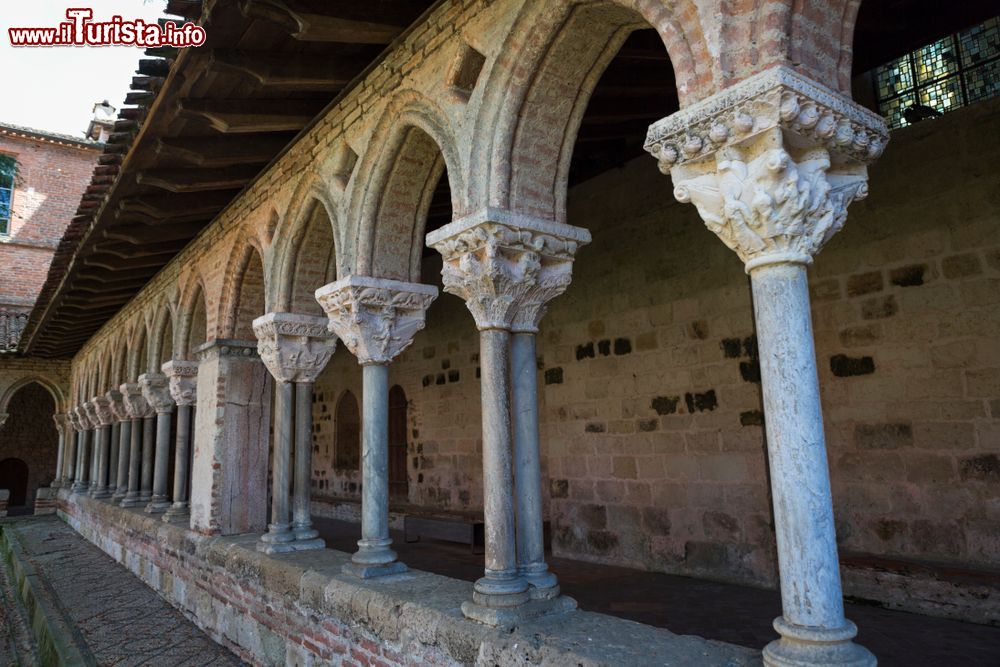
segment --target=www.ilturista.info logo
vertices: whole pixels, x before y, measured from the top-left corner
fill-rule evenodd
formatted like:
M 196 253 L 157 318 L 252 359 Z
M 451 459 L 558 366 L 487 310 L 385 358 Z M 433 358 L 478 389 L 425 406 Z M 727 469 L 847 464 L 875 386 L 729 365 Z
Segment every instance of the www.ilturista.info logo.
M 125 20 L 119 15 L 112 16 L 107 22 L 92 22 L 93 10 L 89 8 L 70 8 L 66 10 L 67 21 L 55 27 L 15 27 L 7 28 L 11 46 L 133 46 L 151 48 L 166 46 L 180 48 L 203 45 L 206 38 L 206 32 L 202 27 L 190 22 L 179 25 L 167 20 L 163 25 L 145 22 L 141 19 Z

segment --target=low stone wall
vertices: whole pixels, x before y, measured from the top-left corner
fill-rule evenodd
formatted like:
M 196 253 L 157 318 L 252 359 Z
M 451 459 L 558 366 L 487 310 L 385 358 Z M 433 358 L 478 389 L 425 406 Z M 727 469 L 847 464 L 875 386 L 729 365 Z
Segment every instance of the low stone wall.
M 346 665 L 517 665 L 536 664 L 576 666 L 661 664 L 738 667 L 761 664 L 759 651 L 683 635 L 621 619 L 580 611 L 507 629 L 489 628 L 462 617 L 459 604 L 471 597 L 471 583 L 418 571 L 367 583 L 340 574 L 350 555 L 330 549 L 265 557 L 256 551 L 257 536 L 206 537 L 139 512 L 63 491 L 59 493 L 59 515 L 71 526 L 142 579 L 212 636 L 244 659 L 256 665 L 310 665 L 318 662 Z
M 8 512 L 8 505 L 10 492 L 6 489 L 0 489 L 0 518 L 6 517 Z
M 36 496 L 34 507 L 34 515 L 42 515 L 55 514 L 57 509 L 57 490 L 50 487 L 43 487 L 38 489 Z

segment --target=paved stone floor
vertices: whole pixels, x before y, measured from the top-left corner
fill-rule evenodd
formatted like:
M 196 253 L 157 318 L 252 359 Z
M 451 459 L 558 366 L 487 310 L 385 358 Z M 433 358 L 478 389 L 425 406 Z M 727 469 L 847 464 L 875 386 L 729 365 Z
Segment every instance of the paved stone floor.
M 691 634 L 760 649 L 776 636 L 770 621 L 781 613 L 778 592 L 552 557 L 549 565 L 559 576 L 563 591 L 577 600 L 581 608 L 666 628 L 678 634 Z M 878 657 L 880 667 L 1000 667 L 1000 628 L 958 622 L 857 604 L 847 604 L 847 616 L 859 626 L 859 641 Z M 434 541 L 406 544 L 401 533 L 393 532 L 394 546 L 402 561 L 414 568 L 472 581 L 482 575 L 483 555 L 472 555 L 467 546 Z M 313 519 L 329 547 L 353 553 L 360 535 L 360 525 L 322 518 Z
M 67 620 L 78 630 L 77 645 L 84 644 L 98 665 L 166 667 L 218 667 L 242 664 L 233 654 L 215 642 L 131 573 L 56 518 L 45 518 L 16 521 L 16 529 L 27 558 L 49 588 Z M 29 656 L 25 656 L 24 664 L 32 664 Z M 5 610 L 5 615 L 10 616 L 13 610 Z

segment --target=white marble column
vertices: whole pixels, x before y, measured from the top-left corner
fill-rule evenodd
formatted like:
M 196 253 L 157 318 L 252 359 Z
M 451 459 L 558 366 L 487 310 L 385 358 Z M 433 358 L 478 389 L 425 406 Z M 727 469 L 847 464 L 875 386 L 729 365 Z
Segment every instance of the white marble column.
M 145 511 L 152 514 L 165 512 L 171 506 L 169 483 L 169 465 L 171 430 L 171 417 L 174 406 L 166 376 L 160 373 L 147 373 L 139 376 L 139 381 L 144 397 L 156 412 L 156 430 L 153 466 L 152 494 L 149 503 L 145 506 Z
M 89 479 L 88 468 L 89 464 L 88 451 L 91 425 L 85 407 L 81 404 L 75 411 L 79 428 L 77 444 L 77 460 L 75 468 L 74 483 L 71 490 L 75 493 L 86 493 L 89 486 Z
M 312 527 L 309 505 L 311 481 L 312 384 L 328 362 L 335 349 L 336 338 L 327 331 L 326 319 L 290 313 L 269 313 L 253 321 L 260 358 L 275 380 L 275 421 L 272 474 L 272 518 L 268 532 L 262 536 L 258 549 L 266 553 L 325 548 L 325 543 Z M 289 486 L 293 441 L 295 445 L 294 502 L 290 517 Z
M 91 496 L 100 499 L 110 497 L 111 491 L 109 487 L 110 465 L 110 445 L 114 415 L 107 397 L 103 396 L 97 396 L 92 401 L 94 412 L 98 420 L 97 444 L 95 452 L 96 460 L 94 483 L 92 487 Z
M 488 208 L 428 234 L 427 243 L 441 253 L 444 261 L 442 272 L 444 289 L 464 299 L 479 328 L 483 432 L 484 502 L 486 537 L 486 564 L 484 577 L 475 583 L 473 600 L 462 605 L 465 616 L 496 626 L 532 616 L 575 609 L 575 601 L 559 596 L 555 578 L 548 574 L 540 534 L 542 521 L 537 426 L 537 405 L 518 417 L 518 498 L 515 502 L 514 455 L 510 395 L 511 373 L 509 350 L 511 331 L 533 333 L 549 299 L 563 292 L 570 284 L 572 261 L 579 246 L 591 240 L 587 230 Z M 518 371 L 516 405 L 524 409 L 537 402 L 537 389 Z M 521 343 L 518 347 L 518 369 L 527 362 L 534 370 L 534 352 Z M 534 579 L 536 599 L 528 605 Z M 523 524 L 517 529 L 516 514 Z
M 360 276 L 350 276 L 316 290 L 316 297 L 329 318 L 329 329 L 338 336 L 363 367 L 362 482 L 362 538 L 351 562 L 344 566 L 344 572 L 360 578 L 370 578 L 403 572 L 407 567 L 398 561 L 389 536 L 388 449 L 388 365 L 411 344 L 417 331 L 423 328 L 427 309 L 439 293 L 433 286 Z
M 64 477 L 64 464 L 66 452 L 68 431 L 66 421 L 66 415 L 62 413 L 57 413 L 52 416 L 58 433 L 57 458 L 55 472 L 53 479 L 50 485 L 51 488 L 58 489 L 63 485 Z
M 192 428 L 191 419 L 192 410 L 197 400 L 197 385 L 198 363 L 184 360 L 173 360 L 163 364 L 161 370 L 168 379 L 170 394 L 177 407 L 177 413 L 175 443 L 175 455 L 172 504 L 164 516 L 164 521 L 184 520 L 189 516 L 188 485 Z
M 764 663 L 771 666 L 875 665 L 874 655 L 852 641 L 857 627 L 845 620 L 813 339 L 806 269 L 818 252 L 845 223 L 848 204 L 867 195 L 867 165 L 880 155 L 889 137 L 883 119 L 831 90 L 789 69 L 780 67 L 758 74 L 651 126 L 646 147 L 673 178 L 675 198 L 695 204 L 707 227 L 740 256 L 752 281 L 782 597 L 782 615 L 773 624 L 781 637 L 764 648 Z
M 71 488 L 75 480 L 78 445 L 80 427 L 76 413 L 75 408 L 67 410 L 65 414 L 65 423 L 67 428 L 66 435 L 67 442 L 63 465 L 63 488 Z
M 137 507 L 145 504 L 150 498 L 143 499 L 142 495 L 143 479 L 143 461 L 146 457 L 144 442 L 144 425 L 152 422 L 151 418 L 154 412 L 145 399 L 139 383 L 126 383 L 121 385 L 120 390 L 123 396 L 126 412 L 131 421 L 130 427 L 129 468 L 127 476 L 127 491 L 121 502 L 121 507 Z M 151 438 L 149 450 L 151 454 Z

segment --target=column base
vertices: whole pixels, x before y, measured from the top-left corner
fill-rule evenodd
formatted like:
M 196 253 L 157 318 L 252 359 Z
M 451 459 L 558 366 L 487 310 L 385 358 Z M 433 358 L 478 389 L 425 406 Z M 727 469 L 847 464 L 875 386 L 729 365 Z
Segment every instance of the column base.
M 362 579 L 370 579 L 404 573 L 408 571 L 407 566 L 399 561 L 395 561 L 387 564 L 366 564 L 351 562 L 345 564 L 342 568 L 342 572 L 347 575 Z
M 78 494 L 86 492 L 87 488 L 86 484 L 79 482 L 74 482 L 70 489 L 73 494 Z
M 152 497 L 151 493 L 149 494 L 144 493 L 140 493 L 139 498 L 139 502 L 144 504 L 148 504 L 152 501 Z
M 266 554 L 285 553 L 290 552 L 295 550 L 293 543 L 295 539 L 294 533 L 292 533 L 288 524 L 270 524 L 268 532 L 263 534 L 257 544 L 257 550 Z
M 131 496 L 127 495 L 121 502 L 121 507 L 126 508 L 135 508 L 144 505 L 143 501 L 137 496 Z
M 116 491 L 112 496 L 112 502 L 119 504 L 125 499 L 127 495 L 127 491 L 123 492 Z
M 532 600 L 546 600 L 556 598 L 560 593 L 560 589 L 557 578 L 552 572 L 548 571 L 547 566 L 543 563 L 534 566 L 530 565 L 523 568 L 519 568 L 519 573 L 529 585 L 529 595 Z
M 108 489 L 97 489 L 91 493 L 91 497 L 96 499 L 103 500 L 110 499 L 112 495 L 111 491 Z
M 153 500 L 147 504 L 144 510 L 146 514 L 162 514 L 171 508 L 172 504 L 170 501 L 164 500 Z
M 865 648 L 851 641 L 857 634 L 856 626 L 851 621 L 845 621 L 845 627 L 837 629 L 829 629 L 801 626 L 788 623 L 783 617 L 778 617 L 773 624 L 781 638 L 770 643 L 763 649 L 763 664 L 767 667 L 875 667 L 877 663 L 875 656 Z
M 510 608 L 522 605 L 530 600 L 529 586 L 526 580 L 515 572 L 494 572 L 488 570 L 486 575 L 475 582 L 473 594 L 473 603 L 482 607 L 495 608 Z
M 461 608 L 465 617 L 490 626 L 514 626 L 533 619 L 572 612 L 578 607 L 575 599 L 565 596 L 557 596 L 550 599 L 531 600 L 513 607 L 495 607 L 483 605 L 473 601 L 463 602 Z
M 315 539 L 319 537 L 319 532 L 311 527 L 311 524 L 303 525 L 293 525 L 293 530 L 296 540 L 302 540 L 307 541 Z
M 190 517 L 189 506 L 185 503 L 180 504 L 174 503 L 164 514 L 162 520 L 166 523 L 180 523 L 189 521 Z

